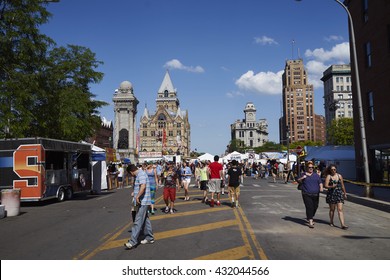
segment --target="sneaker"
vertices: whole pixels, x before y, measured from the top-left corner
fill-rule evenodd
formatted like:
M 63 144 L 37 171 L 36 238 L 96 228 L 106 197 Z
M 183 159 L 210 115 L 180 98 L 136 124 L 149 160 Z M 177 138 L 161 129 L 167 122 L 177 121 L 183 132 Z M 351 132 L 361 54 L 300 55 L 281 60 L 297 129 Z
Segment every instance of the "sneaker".
M 151 210 L 151 214 L 154 215 L 155 213 L 155 211 L 153 210 Z
M 170 209 L 170 214 L 174 214 L 174 210 L 172 209 Z
M 214 207 L 214 199 L 211 199 L 210 203 L 210 207 Z
M 235 203 L 235 207 L 239 207 L 239 204 L 237 200 Z
M 221 205 L 220 201 L 217 201 L 216 205 L 217 203 L 217 206 L 219 206 Z
M 168 206 L 166 207 L 164 212 L 167 213 L 169 212 L 169 207 Z
M 152 244 L 156 241 L 152 240 L 149 240 L 145 239 L 140 242 L 140 243 L 144 245 L 147 244 Z
M 231 208 L 234 208 L 235 207 L 235 203 L 233 201 L 231 204 Z
M 128 249 L 130 249 L 134 248 L 134 245 L 133 245 L 129 242 L 125 243 L 124 242 L 124 246 Z

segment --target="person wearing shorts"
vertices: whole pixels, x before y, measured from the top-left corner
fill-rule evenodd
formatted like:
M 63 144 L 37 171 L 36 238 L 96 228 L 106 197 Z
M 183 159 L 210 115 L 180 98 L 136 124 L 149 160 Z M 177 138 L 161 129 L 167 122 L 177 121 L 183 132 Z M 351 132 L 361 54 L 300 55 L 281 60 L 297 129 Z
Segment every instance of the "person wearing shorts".
M 214 208 L 214 195 L 216 192 L 217 199 L 217 203 L 216 201 L 217 206 L 220 206 L 221 181 L 222 178 L 223 180 L 223 165 L 218 162 L 219 160 L 219 156 L 215 154 L 214 158 L 214 162 L 210 163 L 208 168 L 209 172 L 209 179 L 210 177 L 209 184 L 209 192 L 211 193 L 211 197 L 210 206 Z
M 231 203 L 231 207 L 237 207 L 239 206 L 240 186 L 242 173 L 240 167 L 239 169 L 238 164 L 236 160 L 232 160 L 232 166 L 229 168 L 227 173 L 228 177 L 228 183 L 229 195 Z
M 208 199 L 207 197 L 208 185 L 208 179 L 207 164 L 202 162 L 201 162 L 199 167 L 200 187 L 201 191 L 203 191 L 203 196 L 202 203 L 207 203 Z
M 188 162 L 183 162 L 183 166 L 181 170 L 182 180 L 183 185 L 185 194 L 184 199 L 186 201 L 188 201 L 190 199 L 189 195 L 189 191 L 188 189 L 190 184 L 192 173 L 191 169 Z
M 177 174 L 174 170 L 173 166 L 171 165 L 170 164 L 166 173 L 164 173 L 164 182 L 163 197 L 166 205 L 165 212 L 165 213 L 169 213 L 173 214 L 174 212 L 174 204 L 176 197 L 176 189 L 180 189 L 179 180 Z

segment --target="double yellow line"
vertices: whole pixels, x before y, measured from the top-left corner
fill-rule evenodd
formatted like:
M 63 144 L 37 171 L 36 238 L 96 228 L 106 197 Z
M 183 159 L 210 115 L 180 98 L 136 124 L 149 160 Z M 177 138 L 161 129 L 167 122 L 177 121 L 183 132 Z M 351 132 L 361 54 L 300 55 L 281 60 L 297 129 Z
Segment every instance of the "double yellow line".
M 268 259 L 256 238 L 253 230 L 242 208 L 231 209 L 230 207 L 216 207 L 177 213 L 173 215 L 159 215 L 150 217 L 151 220 L 158 220 L 197 215 L 201 215 L 205 213 L 217 213 L 221 211 L 233 211 L 235 219 L 226 220 L 188 227 L 175 229 L 161 232 L 156 232 L 154 236 L 156 240 L 159 240 L 181 236 L 224 228 L 238 226 L 244 245 L 224 250 L 195 258 L 195 260 L 228 260 L 248 258 L 252 260 L 257 259 L 265 260 Z M 128 238 L 118 239 L 124 232 L 130 228 L 132 222 L 128 222 L 124 226 L 116 228 L 113 231 L 102 238 L 103 243 L 92 251 L 86 250 L 77 255 L 74 259 L 82 259 L 86 260 L 94 258 L 98 253 L 103 251 L 123 247 L 124 242 L 127 242 Z M 176 205 L 185 204 L 199 203 L 199 201 L 187 201 L 175 203 Z M 156 208 L 164 205 L 157 205 L 163 200 L 161 195 L 156 201 Z

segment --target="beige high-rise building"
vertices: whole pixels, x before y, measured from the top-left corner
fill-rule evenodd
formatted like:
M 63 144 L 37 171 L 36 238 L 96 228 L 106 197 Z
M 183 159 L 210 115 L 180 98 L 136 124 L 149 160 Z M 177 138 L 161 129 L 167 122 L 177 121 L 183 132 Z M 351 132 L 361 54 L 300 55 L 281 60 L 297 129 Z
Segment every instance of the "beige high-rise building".
M 343 64 L 341 65 L 332 65 L 323 72 L 323 76 L 321 79 L 324 83 L 324 106 L 325 112 L 326 126 L 329 126 L 334 119 L 345 118 L 353 118 L 352 88 L 351 73 L 351 68 L 349 64 Z
M 286 145 L 289 139 L 289 143 L 311 140 L 316 141 L 315 132 L 314 103 L 314 94 L 313 85 L 308 83 L 308 78 L 302 59 L 286 60 L 285 70 L 282 77 L 283 85 L 283 115 L 280 122 L 280 143 Z
M 190 126 L 188 116 L 188 111 L 180 109 L 180 102 L 177 95 L 177 92 L 173 85 L 168 70 L 157 93 L 156 104 L 156 112 L 151 115 L 146 107 L 140 119 L 139 140 L 139 157 L 140 161 L 147 159 L 157 159 L 167 155 L 180 155 L 188 158 L 190 151 Z

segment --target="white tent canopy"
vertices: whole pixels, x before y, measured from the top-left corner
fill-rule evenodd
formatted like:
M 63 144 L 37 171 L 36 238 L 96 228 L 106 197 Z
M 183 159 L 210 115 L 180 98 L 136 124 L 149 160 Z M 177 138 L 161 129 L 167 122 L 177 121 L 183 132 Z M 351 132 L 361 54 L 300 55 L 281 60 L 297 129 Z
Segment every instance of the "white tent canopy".
M 206 153 L 202 155 L 197 158 L 200 161 L 204 161 L 208 160 L 210 161 L 214 161 L 214 155 L 207 153 Z

